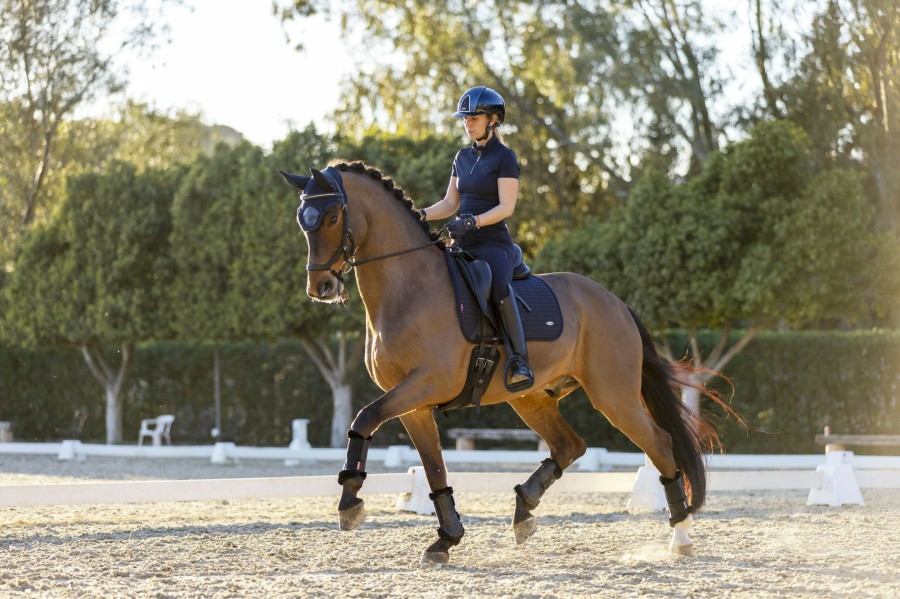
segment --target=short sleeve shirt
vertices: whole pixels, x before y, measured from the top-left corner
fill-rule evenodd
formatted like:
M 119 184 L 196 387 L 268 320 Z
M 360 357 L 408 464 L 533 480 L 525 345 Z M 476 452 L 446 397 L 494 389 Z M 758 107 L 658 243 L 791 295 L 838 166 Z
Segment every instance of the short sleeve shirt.
M 451 175 L 457 178 L 457 186 L 460 196 L 460 213 L 470 213 L 477 216 L 499 205 L 498 178 L 519 178 L 520 171 L 517 157 L 515 152 L 500 142 L 496 137 L 492 137 L 483 148 L 478 149 L 474 144 L 459 151 L 454 160 Z M 505 223 L 496 223 L 505 227 Z

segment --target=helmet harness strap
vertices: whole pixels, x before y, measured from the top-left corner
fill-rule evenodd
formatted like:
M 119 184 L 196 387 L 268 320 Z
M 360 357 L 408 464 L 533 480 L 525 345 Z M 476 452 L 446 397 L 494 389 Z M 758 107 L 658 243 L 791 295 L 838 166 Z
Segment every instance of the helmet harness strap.
M 490 123 L 490 119 L 491 119 L 493 115 L 488 114 L 489 120 L 488 124 L 486 126 L 484 134 L 479 138 L 475 141 L 481 142 L 487 140 L 490 136 L 492 132 L 493 128 L 495 128 L 499 123 Z

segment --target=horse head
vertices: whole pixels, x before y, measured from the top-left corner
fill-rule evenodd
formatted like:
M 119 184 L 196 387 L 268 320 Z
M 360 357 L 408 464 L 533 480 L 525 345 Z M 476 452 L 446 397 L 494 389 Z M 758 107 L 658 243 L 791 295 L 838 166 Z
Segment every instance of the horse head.
M 347 218 L 347 198 L 336 170 L 326 168 L 326 173 L 311 168 L 312 177 L 278 171 L 286 181 L 296 189 L 301 202 L 297 210 L 297 221 L 307 241 L 309 249 L 307 267 L 307 293 L 313 300 L 332 303 L 344 301 L 347 297 L 343 275 L 349 267 L 355 248 Z

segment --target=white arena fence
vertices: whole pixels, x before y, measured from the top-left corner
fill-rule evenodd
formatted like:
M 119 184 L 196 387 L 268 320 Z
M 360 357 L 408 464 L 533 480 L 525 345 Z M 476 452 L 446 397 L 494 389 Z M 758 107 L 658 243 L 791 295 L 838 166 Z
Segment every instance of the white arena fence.
M 900 489 L 900 456 L 857 456 L 849 451 L 833 451 L 826 455 L 708 455 L 709 491 L 786 490 L 809 490 L 808 505 L 864 505 L 861 489 L 876 488 Z M 166 480 L 0 486 L 0 506 L 163 502 L 167 501 L 226 500 L 280 497 L 338 496 L 341 490 L 334 475 L 230 479 Z M 60 460 L 84 460 L 93 457 L 160 458 L 203 458 L 217 464 L 233 463 L 242 459 L 283 460 L 286 466 L 319 461 L 342 462 L 347 452 L 342 448 L 310 448 L 307 442 L 286 448 L 237 446 L 231 442 L 206 446 L 135 446 L 86 444 L 76 440 L 56 443 L 0 443 L 0 454 L 56 456 Z M 627 508 L 661 510 L 666 507 L 658 472 L 641 453 L 610 452 L 602 448 L 590 448 L 548 492 L 629 493 Z M 363 494 L 398 494 L 397 508 L 422 514 L 434 513 L 423 468 L 418 464 L 404 473 L 368 474 Z M 456 492 L 496 493 L 509 492 L 526 478 L 525 472 L 461 472 L 450 475 L 450 483 Z M 448 464 L 537 464 L 548 455 L 545 451 L 470 450 L 445 450 L 444 457 Z M 381 463 L 390 468 L 420 463 L 416 449 L 400 445 L 369 449 L 368 464 Z

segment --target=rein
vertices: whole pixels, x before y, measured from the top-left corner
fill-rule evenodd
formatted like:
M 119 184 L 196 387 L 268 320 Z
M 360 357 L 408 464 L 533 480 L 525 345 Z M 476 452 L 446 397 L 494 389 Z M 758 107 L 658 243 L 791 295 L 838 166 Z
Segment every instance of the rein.
M 348 259 L 347 262 L 353 268 L 367 263 L 401 255 L 429 247 L 429 246 L 444 242 L 447 239 L 442 237 L 440 238 L 429 242 L 422 245 L 410 248 L 375 257 L 358 260 L 352 260 Z M 444 227 L 442 227 L 441 232 L 442 234 L 444 231 Z

